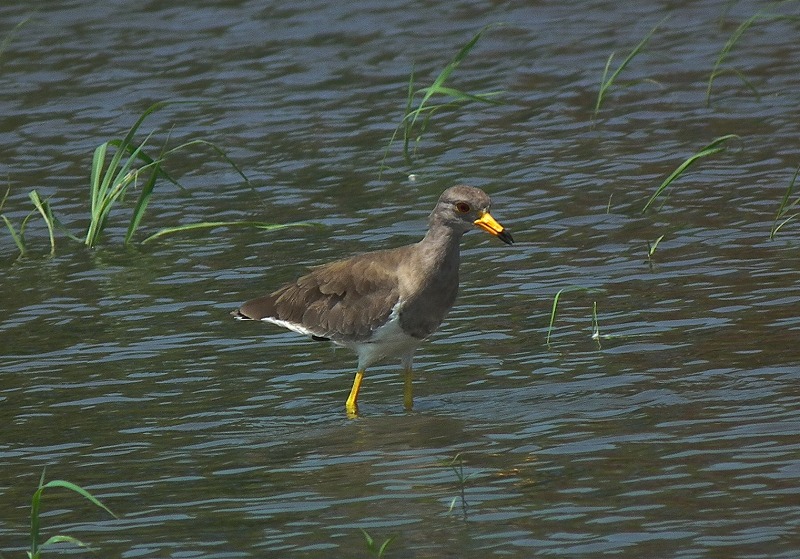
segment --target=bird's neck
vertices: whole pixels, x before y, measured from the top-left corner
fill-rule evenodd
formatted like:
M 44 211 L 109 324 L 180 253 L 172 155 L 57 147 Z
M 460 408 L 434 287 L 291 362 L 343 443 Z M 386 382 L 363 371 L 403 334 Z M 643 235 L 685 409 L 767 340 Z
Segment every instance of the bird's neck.
M 461 242 L 461 237 L 465 234 L 461 231 L 455 231 L 450 227 L 434 221 L 428 225 L 428 232 L 420 243 L 427 248 L 439 251 L 443 254 L 455 252 L 458 255 L 458 247 Z
M 463 232 L 453 230 L 452 228 L 439 223 L 434 222 L 430 224 L 427 235 L 420 242 L 421 253 L 425 255 L 429 263 L 438 266 L 442 266 L 443 262 L 449 264 L 448 268 L 453 266 L 457 270 L 459 262 L 459 252 L 460 242 Z

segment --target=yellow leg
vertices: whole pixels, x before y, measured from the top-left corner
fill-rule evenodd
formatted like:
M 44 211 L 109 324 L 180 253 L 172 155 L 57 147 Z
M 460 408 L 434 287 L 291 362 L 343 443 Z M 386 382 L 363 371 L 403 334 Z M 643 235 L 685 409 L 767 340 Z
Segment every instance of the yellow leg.
M 411 411 L 413 408 L 413 402 L 412 369 L 409 367 L 404 369 L 404 407 L 406 411 Z
M 358 413 L 357 400 L 364 374 L 364 370 L 357 370 L 352 387 L 348 398 L 346 402 L 346 410 L 349 417 L 356 417 Z

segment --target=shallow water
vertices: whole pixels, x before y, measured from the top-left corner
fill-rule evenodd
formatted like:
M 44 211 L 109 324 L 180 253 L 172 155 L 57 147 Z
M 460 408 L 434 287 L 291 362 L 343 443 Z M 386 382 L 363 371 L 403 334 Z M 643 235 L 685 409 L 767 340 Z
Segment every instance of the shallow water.
M 167 98 L 209 101 L 202 105 L 173 105 L 149 118 L 142 131 L 157 130 L 154 144 L 204 138 L 218 144 L 248 174 L 254 190 L 209 150 L 181 151 L 168 165 L 191 195 L 160 184 L 138 238 L 171 225 L 207 220 L 313 221 L 317 226 L 272 232 L 223 228 L 122 249 L 127 216 L 117 213 L 101 246 L 89 251 L 60 234 L 53 258 L 40 220 L 26 231 L 31 253 L 19 261 L 9 234 L 0 232 L 0 421 L 0 552 L 20 556 L 27 545 L 30 498 L 42 473 L 84 485 L 118 513 L 117 521 L 62 490 L 46 494 L 44 533 L 78 536 L 107 557 L 369 557 L 361 528 L 379 543 L 394 535 L 387 557 L 597 557 L 795 557 L 800 546 L 800 343 L 800 283 L 797 222 L 768 239 L 775 212 L 798 164 L 800 53 L 797 21 L 764 19 L 749 27 L 725 62 L 752 80 L 760 98 L 730 74 L 716 80 L 710 108 L 705 106 L 706 81 L 720 50 L 739 24 L 764 6 L 749 2 L 587 3 L 426 3 L 410 8 L 381 2 L 201 3 L 189 10 L 156 0 L 145 4 L 46 2 L 0 54 L 0 175 L 12 190 L 2 212 L 17 225 L 31 209 L 26 194 L 35 187 L 74 233 L 85 227 L 87 180 L 93 147 L 124 132 L 150 103 Z M 418 350 L 415 410 L 404 413 L 398 363 L 371 369 L 360 397 L 361 418 L 348 421 L 343 408 L 354 365 L 353 355 L 265 325 L 233 322 L 227 313 L 240 303 L 334 257 L 417 240 L 435 199 L 445 187 L 461 181 L 485 188 L 494 198 L 493 214 L 516 236 L 513 248 L 477 232 L 464 237 L 460 299 L 440 332 Z M 476 30 L 493 21 L 506 24 L 489 30 L 452 77 L 453 85 L 469 91 L 501 91 L 505 106 L 471 106 L 436 114 L 409 167 L 395 145 L 381 178 L 377 173 L 388 140 L 403 111 L 409 71 L 426 85 Z M 742 138 L 727 151 L 700 161 L 669 188 L 659 211 L 640 212 L 650 195 L 681 162 L 715 138 L 731 132 Z M 621 77 L 634 83 L 612 89 L 592 126 L 592 107 L 608 53 L 619 62 L 647 32 L 670 14 Z M 29 13 L 26 6 L 0 6 L 2 37 Z M 553 332 L 545 343 L 553 296 L 566 287 Z M 596 303 L 600 339 L 592 339 L 592 304 Z M 647 243 L 664 236 L 648 263 Z M 786 3 L 782 13 L 797 15 L 797 4 Z

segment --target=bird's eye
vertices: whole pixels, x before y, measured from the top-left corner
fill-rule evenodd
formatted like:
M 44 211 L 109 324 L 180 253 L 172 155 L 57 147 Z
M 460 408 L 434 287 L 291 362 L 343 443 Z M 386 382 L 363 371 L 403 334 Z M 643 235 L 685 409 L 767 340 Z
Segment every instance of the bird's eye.
M 455 204 L 455 206 L 456 210 L 460 213 L 467 213 L 471 210 L 470 205 L 464 202 L 459 202 Z

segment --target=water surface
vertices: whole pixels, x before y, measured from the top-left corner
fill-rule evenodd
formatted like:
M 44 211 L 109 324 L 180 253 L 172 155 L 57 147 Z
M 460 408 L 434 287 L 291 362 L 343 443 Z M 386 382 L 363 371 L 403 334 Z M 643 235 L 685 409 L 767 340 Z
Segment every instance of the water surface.
M 117 213 L 100 247 L 90 251 L 59 234 L 54 258 L 40 220 L 28 226 L 29 255 L 19 260 L 9 234 L 0 233 L 0 421 L 0 551 L 10 557 L 26 550 L 30 498 L 42 472 L 86 486 L 119 515 L 118 521 L 58 489 L 45 497 L 44 533 L 78 536 L 108 557 L 368 557 L 361 528 L 380 542 L 394 535 L 387 557 L 795 557 L 800 546 L 800 397 L 800 280 L 796 222 L 768 240 L 775 212 L 798 164 L 800 61 L 796 20 L 762 19 L 749 27 L 724 63 L 750 79 L 759 97 L 731 73 L 717 79 L 707 108 L 706 83 L 720 50 L 739 24 L 765 6 L 756 2 L 568 3 L 423 3 L 412 7 L 378 2 L 203 2 L 188 8 L 154 0 L 146 3 L 43 2 L 0 56 L 0 174 L 11 191 L 2 212 L 16 225 L 28 214 L 28 190 L 47 196 L 62 222 L 76 233 L 86 226 L 86 191 L 93 148 L 122 134 L 152 102 L 171 98 L 205 103 L 172 105 L 146 122 L 155 145 L 205 138 L 221 147 L 248 174 L 252 188 L 210 150 L 180 152 L 168 165 L 191 195 L 160 185 L 138 239 L 163 227 L 206 220 L 313 221 L 317 226 L 272 232 L 225 228 L 124 248 L 125 212 Z M 361 418 L 348 421 L 343 410 L 354 364 L 353 355 L 268 326 L 233 322 L 227 314 L 240 303 L 335 257 L 415 241 L 440 191 L 458 181 L 484 187 L 494 198 L 493 214 L 515 234 L 514 248 L 476 232 L 464 237 L 460 299 L 440 332 L 418 351 L 415 410 L 404 412 L 399 365 L 389 362 L 370 371 L 360 397 Z M 402 115 L 409 72 L 428 85 L 455 52 L 485 25 L 496 22 L 453 76 L 453 85 L 474 92 L 502 90 L 503 106 L 470 106 L 437 114 L 409 166 L 395 145 L 378 175 L 387 141 Z M 641 214 L 648 197 L 679 164 L 716 137 L 738 133 L 727 152 L 700 161 L 668 190 L 660 209 Z M 644 52 L 629 65 L 593 122 L 592 111 L 603 66 L 612 51 L 615 65 L 666 15 Z M 31 12 L 26 5 L 0 7 L 2 36 Z M 553 296 L 566 287 L 553 332 L 545 344 Z M 594 302 L 601 336 L 592 340 Z M 780 13 L 798 15 L 795 3 L 784 3 Z M 646 246 L 663 236 L 650 262 Z

